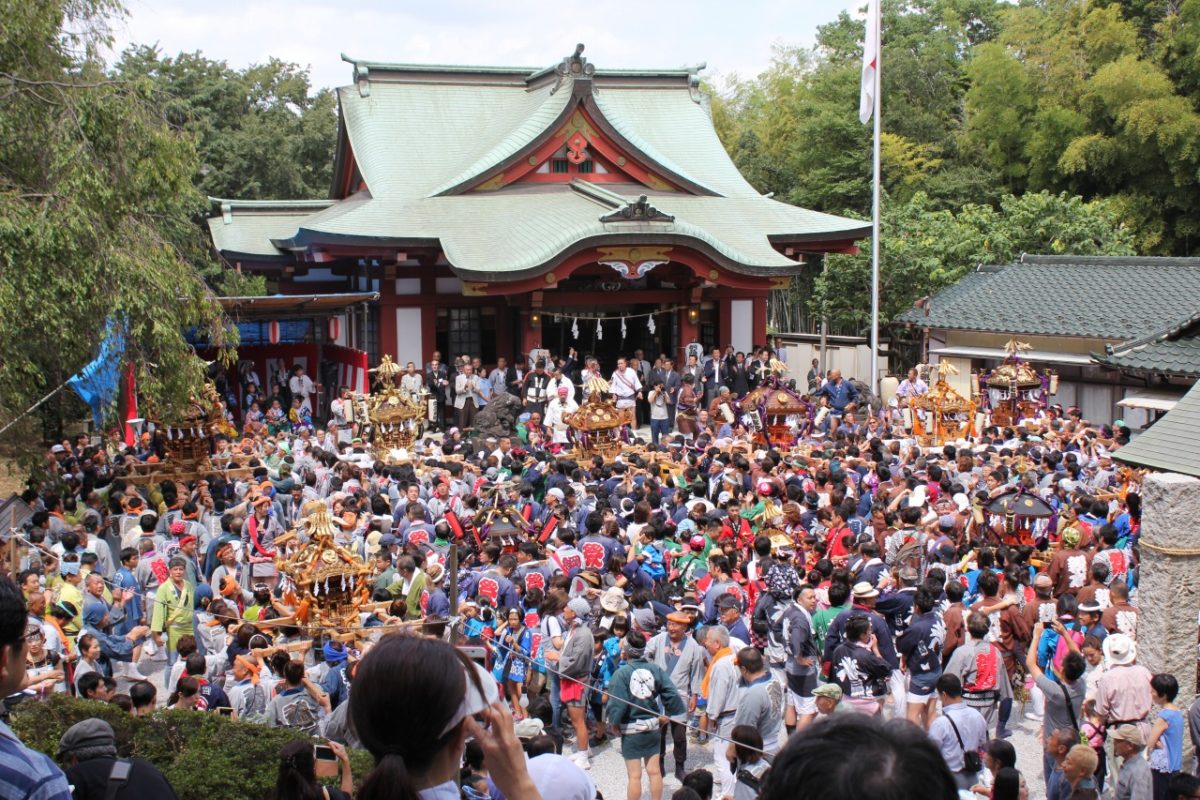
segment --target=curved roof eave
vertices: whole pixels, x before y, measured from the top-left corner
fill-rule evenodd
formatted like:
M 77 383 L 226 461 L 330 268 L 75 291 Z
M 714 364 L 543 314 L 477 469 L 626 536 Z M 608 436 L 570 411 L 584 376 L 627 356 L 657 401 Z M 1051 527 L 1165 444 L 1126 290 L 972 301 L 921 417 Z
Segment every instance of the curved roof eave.
M 613 245 L 682 245 L 701 253 L 718 265 L 736 274 L 754 277 L 773 277 L 797 274 L 807 265 L 779 256 L 789 263 L 776 266 L 746 264 L 730 257 L 715 245 L 697 236 L 678 232 L 646 233 L 619 233 L 607 232 L 577 238 L 568 245 L 560 249 L 550 258 L 538 263 L 511 270 L 497 271 L 472 270 L 455 265 L 454 246 L 443 243 L 443 250 L 452 270 L 464 280 L 483 281 L 502 283 L 519 281 L 545 273 L 555 268 L 573 255 L 589 248 Z
M 300 227 L 294 235 L 287 239 L 272 239 L 272 244 L 283 250 L 302 250 L 315 245 L 368 246 L 409 247 L 440 247 L 440 240 L 436 237 L 393 237 L 332 233 Z

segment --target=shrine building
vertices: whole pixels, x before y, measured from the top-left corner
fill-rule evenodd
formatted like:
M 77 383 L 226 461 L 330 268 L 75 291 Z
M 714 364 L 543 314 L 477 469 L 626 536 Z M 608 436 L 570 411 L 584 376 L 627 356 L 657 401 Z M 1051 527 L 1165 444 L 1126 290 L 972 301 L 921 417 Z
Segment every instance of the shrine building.
M 213 200 L 218 212 L 208 220 L 215 247 L 229 267 L 266 276 L 271 293 L 308 296 L 329 293 L 378 293 L 378 299 L 348 307 L 339 321 L 309 335 L 365 351 L 373 364 L 383 354 L 420 364 L 437 348 L 447 361 L 461 353 L 480 356 L 486 365 L 542 347 L 564 354 L 571 345 L 611 366 L 618 353 L 681 353 L 688 343 L 746 349 L 766 339 L 768 294 L 825 252 L 854 253 L 870 223 L 807 210 L 763 196 L 740 174 L 718 139 L 698 77 L 698 69 L 598 70 L 582 56 L 582 46 L 560 63 L 545 69 L 392 64 L 345 58 L 353 67 L 353 84 L 339 89 L 339 120 L 333 184 L 328 199 L 293 201 Z

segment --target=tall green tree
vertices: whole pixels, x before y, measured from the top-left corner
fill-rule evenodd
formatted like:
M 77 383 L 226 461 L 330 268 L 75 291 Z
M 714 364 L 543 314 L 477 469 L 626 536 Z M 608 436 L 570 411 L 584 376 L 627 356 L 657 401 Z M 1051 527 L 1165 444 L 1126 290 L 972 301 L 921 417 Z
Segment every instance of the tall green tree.
M 114 69 L 114 75 L 124 81 L 143 82 L 161 99 L 163 114 L 171 125 L 194 135 L 200 158 L 195 181 L 200 191 L 212 196 L 246 199 L 298 199 L 328 196 L 330 187 L 336 135 L 336 100 L 330 89 L 312 92 L 307 70 L 275 58 L 237 71 L 222 61 L 208 59 L 198 52 L 166 56 L 155 47 L 137 46 L 124 52 Z
M 871 127 L 860 124 L 857 115 L 864 22 L 860 17 L 842 13 L 835 21 L 820 28 L 813 50 L 778 46 L 769 69 L 754 78 L 731 81 L 714 99 L 714 120 L 735 162 L 757 188 L 792 203 L 833 212 L 849 211 L 865 215 L 870 209 Z M 965 202 L 996 201 L 1003 190 L 988 160 L 958 158 L 963 98 L 968 83 L 965 71 L 971 47 L 996 38 L 1002 4 L 994 0 L 885 0 L 883 7 L 883 172 L 885 187 L 892 197 L 902 201 L 922 190 L 934 204 L 952 208 Z
M 97 53 L 107 42 L 106 20 L 121 10 L 112 0 L 50 0 L 34 3 L 0 0 L 0 169 L 0 335 L 0 415 L 7 422 L 93 359 L 108 318 L 120 319 L 126 327 L 127 355 L 136 368 L 140 395 L 166 416 L 200 386 L 205 366 L 185 340 L 184 331 L 197 330 L 219 345 L 228 344 L 219 307 L 196 265 L 203 264 L 218 275 L 197 221 L 207 204 L 192 182 L 199 163 L 191 139 L 171 128 L 145 84 L 109 78 Z M 35 442 L 34 429 L 10 431 L 10 442 Z
M 1007 263 L 1024 253 L 1099 255 L 1131 255 L 1135 253 L 1133 233 L 1121 223 L 1121 204 L 1111 200 L 1083 201 L 1080 197 L 1042 192 L 1003 196 L 998 207 L 970 203 L 955 211 L 938 208 L 921 192 L 905 203 L 887 203 L 881 221 L 881 320 L 888 321 L 910 307 L 917 299 L 950 285 L 979 264 Z M 823 314 L 836 323 L 865 329 L 869 324 L 869 302 L 863 302 L 865 288 L 870 286 L 870 254 L 866 252 L 853 256 L 839 255 L 829 256 L 809 301 L 816 314 Z
M 975 47 L 967 72 L 966 117 L 960 140 L 964 155 L 985 161 L 1002 176 L 1009 191 L 1065 191 L 1089 198 L 1107 197 L 1117 201 L 1142 253 L 1190 253 L 1190 242 L 1200 230 L 1200 118 L 1191 89 L 1198 70 L 1193 42 L 1198 41 L 1196 11 L 1188 6 L 1161 18 L 1154 4 L 1131 6 L 1136 16 L 1125 18 L 1126 4 L 1080 4 L 1066 0 L 1048 0 L 1011 7 L 1002 14 L 1003 30 L 995 43 Z

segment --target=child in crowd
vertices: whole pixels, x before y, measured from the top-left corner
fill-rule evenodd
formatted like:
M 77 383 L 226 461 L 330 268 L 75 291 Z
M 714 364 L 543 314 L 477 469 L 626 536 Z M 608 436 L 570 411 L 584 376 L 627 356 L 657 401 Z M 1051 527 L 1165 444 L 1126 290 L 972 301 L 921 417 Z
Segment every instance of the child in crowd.
M 1181 770 L 1183 741 L 1185 727 L 1182 712 L 1174 702 L 1179 690 L 1177 679 L 1172 675 L 1164 673 L 1154 674 L 1151 680 L 1151 695 L 1153 702 L 1160 708 L 1148 739 L 1146 749 L 1150 756 L 1155 800 L 1166 800 L 1168 784 L 1173 776 Z
M 731 740 L 727 748 L 727 756 L 731 762 L 736 762 L 734 773 L 736 780 L 733 800 L 756 800 L 769 766 L 762 753 L 763 740 L 756 727 L 745 725 L 739 725 L 734 728 L 731 734 Z

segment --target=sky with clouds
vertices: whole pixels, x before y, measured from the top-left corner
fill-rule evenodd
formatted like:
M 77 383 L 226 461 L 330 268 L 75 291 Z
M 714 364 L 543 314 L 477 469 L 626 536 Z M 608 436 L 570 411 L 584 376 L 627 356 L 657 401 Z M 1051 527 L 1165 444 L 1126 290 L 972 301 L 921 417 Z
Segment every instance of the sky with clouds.
M 350 67 L 340 59 L 341 52 L 361 59 L 415 63 L 550 66 L 572 52 L 577 41 L 587 44 L 585 55 L 598 67 L 647 68 L 707 64 L 706 77 L 720 79 L 733 73 L 750 78 L 768 66 L 774 44 L 812 46 L 818 25 L 834 20 L 840 11 L 857 5 L 846 0 L 741 0 L 740 4 L 719 0 L 606 0 L 596 3 L 459 0 L 424 2 L 373 0 L 312 2 L 307 0 L 126 0 L 128 16 L 114 25 L 117 52 L 132 44 L 155 44 L 166 54 L 197 50 L 239 68 L 274 56 L 308 67 L 314 87 L 334 87 L 350 83 Z

